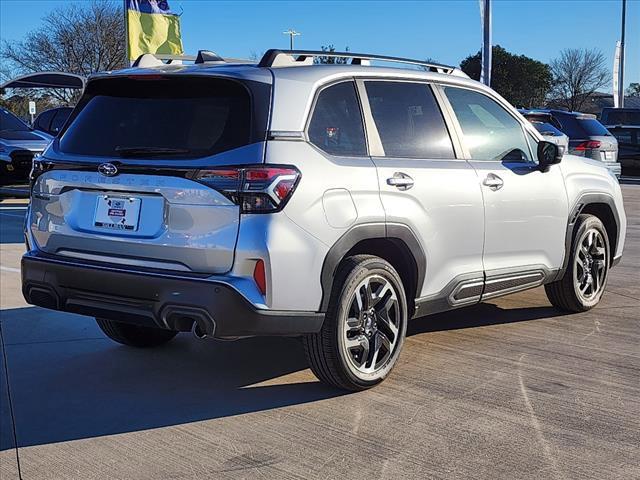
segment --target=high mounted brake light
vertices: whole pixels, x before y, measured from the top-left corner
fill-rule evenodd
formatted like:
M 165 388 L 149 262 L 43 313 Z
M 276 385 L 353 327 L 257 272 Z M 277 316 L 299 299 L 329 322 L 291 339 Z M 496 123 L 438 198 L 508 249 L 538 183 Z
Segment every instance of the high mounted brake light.
M 300 172 L 296 168 L 287 166 L 247 166 L 243 167 L 227 167 L 199 170 L 193 179 L 220 192 L 241 207 L 241 213 L 271 213 L 281 210 L 290 198 L 301 176 Z

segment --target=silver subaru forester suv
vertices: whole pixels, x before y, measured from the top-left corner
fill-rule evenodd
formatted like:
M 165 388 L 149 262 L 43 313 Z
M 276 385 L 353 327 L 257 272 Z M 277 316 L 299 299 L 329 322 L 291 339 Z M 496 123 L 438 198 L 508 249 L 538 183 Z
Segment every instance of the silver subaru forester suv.
M 230 64 L 209 52 L 200 52 L 194 64 L 164 63 L 145 54 L 130 69 L 93 75 L 65 128 L 33 166 L 31 203 L 26 223 L 27 252 L 22 259 L 23 294 L 29 303 L 47 308 L 93 316 L 107 336 L 125 345 L 148 347 L 164 344 L 181 331 L 193 331 L 198 337 L 233 338 L 262 335 L 301 336 L 311 369 L 321 380 L 342 389 L 361 390 L 383 381 L 399 358 L 409 319 L 465 306 L 544 284 L 550 303 L 565 311 L 578 312 L 593 308 L 603 296 L 609 269 L 621 260 L 626 224 L 620 186 L 600 161 L 559 154 L 556 146 L 545 141 L 505 99 L 455 68 L 404 59 L 347 53 L 329 54 L 350 59 L 345 65 L 317 65 L 313 60 L 327 52 L 269 50 L 258 64 Z M 421 69 L 371 66 L 370 61 L 405 63 Z

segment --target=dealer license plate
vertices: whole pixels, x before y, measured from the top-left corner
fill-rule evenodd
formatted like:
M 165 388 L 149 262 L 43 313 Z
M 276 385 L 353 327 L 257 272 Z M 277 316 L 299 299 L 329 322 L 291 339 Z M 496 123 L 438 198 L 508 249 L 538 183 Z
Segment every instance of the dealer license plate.
M 104 195 L 97 197 L 96 209 L 94 219 L 94 224 L 96 227 L 114 230 L 136 231 L 138 227 L 139 217 L 141 205 L 141 199 L 133 197 L 117 197 Z

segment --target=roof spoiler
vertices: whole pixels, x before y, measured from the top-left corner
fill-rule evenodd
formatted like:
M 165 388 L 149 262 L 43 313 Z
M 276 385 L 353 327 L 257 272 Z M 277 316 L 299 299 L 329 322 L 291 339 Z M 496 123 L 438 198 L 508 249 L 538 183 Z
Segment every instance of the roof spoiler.
M 459 69 L 455 67 L 436 63 L 413 59 L 381 55 L 346 52 L 303 50 L 289 50 L 269 49 L 264 55 L 258 64 L 259 67 L 299 66 L 312 64 L 315 59 L 320 57 L 341 58 L 351 58 L 351 65 L 369 65 L 371 60 L 375 60 L 396 63 L 419 66 L 428 71 L 466 77 L 468 76 Z

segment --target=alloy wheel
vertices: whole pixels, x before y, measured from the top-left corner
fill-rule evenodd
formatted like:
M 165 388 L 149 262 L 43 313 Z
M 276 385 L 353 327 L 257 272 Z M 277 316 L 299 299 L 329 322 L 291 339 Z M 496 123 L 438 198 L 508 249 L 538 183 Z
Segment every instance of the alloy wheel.
M 345 356 L 350 364 L 358 373 L 371 375 L 383 369 L 394 355 L 401 329 L 402 316 L 396 290 L 388 280 L 379 275 L 369 275 L 357 287 L 350 301 L 347 317 L 343 324 L 343 345 Z
M 607 255 L 605 239 L 600 231 L 594 228 L 589 228 L 582 236 L 579 243 L 577 254 L 575 257 L 574 280 L 576 287 L 577 293 L 586 300 L 591 300 L 597 296 L 602 291 L 606 279 L 607 267 Z

